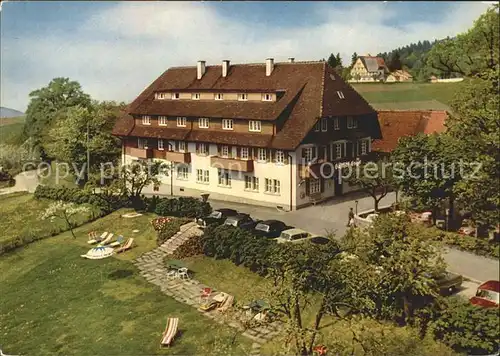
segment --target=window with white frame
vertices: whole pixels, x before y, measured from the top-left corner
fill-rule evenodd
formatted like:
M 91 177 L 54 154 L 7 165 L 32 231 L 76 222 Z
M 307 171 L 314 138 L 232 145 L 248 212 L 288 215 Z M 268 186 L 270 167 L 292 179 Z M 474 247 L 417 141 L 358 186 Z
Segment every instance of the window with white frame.
M 158 139 L 158 150 L 164 150 L 164 143 L 163 139 Z
M 320 123 L 321 125 L 320 120 L 319 122 L 318 120 L 314 126 L 314 130 L 315 132 L 319 132 L 320 130 Z
M 168 122 L 167 116 L 159 116 L 158 119 L 159 126 L 167 126 L 167 122 Z
M 177 179 L 182 180 L 187 180 L 188 178 L 188 167 L 184 165 L 181 165 L 177 167 Z
M 281 186 L 280 185 L 280 181 L 276 179 L 266 178 L 265 181 L 265 192 L 267 193 L 276 194 L 280 194 L 280 190 Z
M 166 94 L 162 92 L 158 93 L 156 93 L 155 96 L 156 99 L 166 99 Z
M 367 139 L 363 139 L 365 140 L 361 140 L 360 145 L 360 154 L 362 155 L 366 155 L 369 151 L 369 140 Z
M 241 101 L 247 101 L 248 99 L 248 94 L 246 93 L 242 93 L 238 94 L 238 100 Z
M 186 127 L 187 120 L 186 117 L 177 117 L 177 126 L 180 127 Z
M 216 93 L 215 96 L 215 100 L 223 100 L 223 94 L 221 93 Z
M 180 93 L 172 93 L 172 97 L 171 95 L 172 100 L 175 100 L 180 99 Z
M 328 122 L 327 118 L 322 118 L 321 121 L 321 131 L 323 132 L 327 131 Z
M 345 98 L 343 92 L 341 91 L 337 91 L 337 94 L 340 99 L 344 99 Z
M 240 152 L 240 159 L 245 159 L 245 160 L 249 158 L 249 148 L 247 147 L 241 147 Z
M 272 94 L 268 93 L 264 93 L 263 95 L 262 93 L 262 101 L 272 101 Z
M 147 149 L 148 147 L 148 143 L 147 139 L 142 138 L 138 138 L 138 148 L 141 149 Z
M 208 155 L 209 151 L 209 144 L 203 143 L 200 143 L 196 144 L 196 153 L 200 155 Z
M 322 192 L 321 191 L 321 184 L 320 179 L 311 179 L 309 182 L 309 195 L 311 195 Z
M 344 143 L 335 143 L 333 147 L 334 147 L 334 156 L 336 159 L 343 158 L 343 154 L 345 150 L 343 149 Z
M 223 119 L 222 122 L 222 126 L 223 130 L 233 130 L 233 120 L 231 119 Z
M 357 119 L 355 117 L 349 116 L 347 118 L 347 127 L 348 129 L 352 129 L 357 128 Z
M 224 144 L 221 148 L 221 156 L 224 157 L 229 157 L 230 154 L 230 150 L 229 146 L 225 145 Z
M 247 190 L 258 191 L 259 189 L 259 178 L 246 175 L 245 178 L 245 189 Z
M 209 170 L 207 170 L 197 169 L 197 173 L 196 180 L 197 183 L 202 183 L 206 184 L 209 183 Z
M 250 120 L 249 123 L 249 131 L 254 132 L 260 132 L 261 130 L 261 121 L 254 120 Z
M 226 171 L 222 169 L 219 169 L 218 172 L 218 184 L 222 186 L 229 187 L 231 186 L 231 175 L 229 171 Z
M 267 159 L 267 149 L 263 148 L 259 148 L 258 151 L 258 161 L 266 161 Z
M 311 162 L 313 159 L 313 155 L 314 155 L 313 151 L 313 147 L 304 147 L 302 150 L 302 157 L 304 158 L 305 162 Z
M 285 163 L 285 155 L 284 151 L 280 150 L 276 150 L 275 155 L 275 159 L 276 163 L 282 164 Z
M 199 118 L 198 124 L 199 128 L 209 128 L 209 119 L 207 118 Z
M 149 116 L 142 116 L 142 124 L 145 125 L 150 125 L 151 123 L 151 117 Z
M 186 142 L 184 141 L 179 141 L 178 144 L 179 152 L 185 152 L 186 150 Z
M 191 97 L 193 101 L 194 100 L 199 100 L 200 98 L 200 93 L 192 93 Z
M 339 117 L 335 117 L 333 120 L 334 131 L 335 130 L 339 130 L 340 128 Z

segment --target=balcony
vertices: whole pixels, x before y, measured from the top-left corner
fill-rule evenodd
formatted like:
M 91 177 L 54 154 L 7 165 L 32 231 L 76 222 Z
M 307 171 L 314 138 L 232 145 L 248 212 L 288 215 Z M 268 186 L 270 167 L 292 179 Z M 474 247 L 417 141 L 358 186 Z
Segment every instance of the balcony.
M 211 166 L 217 168 L 236 171 L 243 172 L 253 172 L 254 167 L 253 166 L 253 160 L 244 160 L 233 158 L 226 158 L 215 156 L 211 158 Z
M 165 152 L 165 159 L 168 161 L 176 163 L 182 163 L 189 164 L 191 161 L 191 153 L 187 152 L 166 151 Z
M 139 148 L 131 147 L 127 147 L 126 146 L 125 151 L 126 154 L 134 157 L 139 158 L 145 159 L 152 158 L 153 150 L 149 148 Z

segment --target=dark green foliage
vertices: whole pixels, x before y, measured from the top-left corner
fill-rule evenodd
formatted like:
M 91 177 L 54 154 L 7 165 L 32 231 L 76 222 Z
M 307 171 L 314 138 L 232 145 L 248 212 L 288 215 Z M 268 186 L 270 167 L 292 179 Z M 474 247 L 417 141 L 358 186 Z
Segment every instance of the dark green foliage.
M 467 301 L 457 298 L 449 298 L 435 320 L 429 325 L 429 332 L 437 339 L 454 349 L 455 351 L 478 355 L 491 354 L 498 351 L 500 346 L 499 328 L 500 312 L 500 308 L 482 308 L 471 304 Z
M 159 231 L 158 232 L 157 241 L 157 245 L 159 246 L 172 237 L 179 231 L 181 226 L 186 224 L 191 220 L 183 218 L 179 218 L 181 219 L 174 219 L 168 223 Z
M 202 235 L 197 235 L 188 239 L 180 246 L 173 252 L 173 257 L 177 259 L 181 259 L 194 256 L 203 254 L 203 250 Z
M 485 238 L 480 238 L 472 236 L 462 235 L 456 233 L 450 232 L 445 232 L 434 228 L 432 228 L 436 230 L 435 234 L 438 240 L 442 241 L 446 244 L 457 248 L 461 250 L 471 252 L 475 254 L 489 257 L 500 258 L 500 243 L 497 241 L 491 241 Z
M 77 188 L 43 186 L 39 185 L 34 192 L 34 196 L 37 200 L 43 198 L 53 200 L 61 200 L 67 202 L 72 202 L 78 204 L 82 204 L 87 203 L 98 207 L 105 212 L 109 213 L 127 205 L 127 200 L 123 197 L 117 196 L 112 199 L 104 199 L 99 196 L 99 194 L 94 194 L 88 191 Z
M 147 206 L 154 206 L 154 210 L 147 210 L 152 211 L 161 216 L 166 216 L 187 217 L 192 218 L 204 216 L 211 213 L 212 209 L 209 203 L 200 200 L 192 197 L 166 198 L 161 199 L 152 197 L 154 198 L 146 198 L 145 201 Z

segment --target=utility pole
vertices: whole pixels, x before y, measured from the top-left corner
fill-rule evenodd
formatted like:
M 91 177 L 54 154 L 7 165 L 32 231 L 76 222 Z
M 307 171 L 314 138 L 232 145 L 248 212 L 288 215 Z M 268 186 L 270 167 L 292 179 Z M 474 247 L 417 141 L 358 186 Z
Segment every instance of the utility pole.
M 90 157 L 89 142 L 89 121 L 87 121 L 87 158 L 87 164 L 86 171 L 87 181 L 88 183 L 90 172 L 90 164 L 89 166 L 90 161 Z

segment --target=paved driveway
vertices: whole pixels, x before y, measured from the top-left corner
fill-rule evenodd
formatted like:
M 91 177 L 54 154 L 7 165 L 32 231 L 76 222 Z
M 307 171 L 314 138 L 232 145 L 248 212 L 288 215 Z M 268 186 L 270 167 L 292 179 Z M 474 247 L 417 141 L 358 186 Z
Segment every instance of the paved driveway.
M 355 208 L 355 200 L 358 200 L 358 211 L 367 210 L 373 208 L 373 199 L 368 196 L 360 194 L 351 194 L 344 197 L 335 199 L 322 204 L 305 208 L 290 212 L 282 212 L 272 208 L 252 206 L 243 204 L 224 202 L 208 199 L 214 208 L 233 208 L 241 212 L 249 213 L 253 217 L 259 219 L 277 219 L 282 221 L 289 225 L 300 228 L 315 234 L 325 234 L 332 231 L 338 237 L 344 236 L 346 229 L 349 207 Z M 479 256 L 466 252 L 448 248 L 444 256 L 450 271 L 461 274 L 465 277 L 477 282 L 493 279 L 498 281 L 500 273 L 499 261 Z M 390 193 L 380 202 L 379 206 L 389 205 L 395 201 L 395 193 Z

